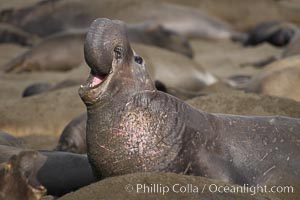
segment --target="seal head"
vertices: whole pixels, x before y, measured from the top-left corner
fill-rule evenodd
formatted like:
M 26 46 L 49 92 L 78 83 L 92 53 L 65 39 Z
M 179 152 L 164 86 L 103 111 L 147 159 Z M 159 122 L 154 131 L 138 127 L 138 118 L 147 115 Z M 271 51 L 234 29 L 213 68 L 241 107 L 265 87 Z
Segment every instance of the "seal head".
M 145 75 L 144 71 L 146 70 L 145 64 L 143 58 L 135 54 L 130 45 L 127 34 L 125 25 L 123 22 L 116 20 L 111 20 L 103 18 L 99 18 L 93 22 L 88 32 L 84 46 L 84 53 L 86 62 L 91 69 L 89 77 L 85 84 L 79 89 L 79 93 L 85 104 L 90 105 L 100 101 L 104 95 L 112 97 L 116 95 L 116 93 L 121 93 L 128 94 L 130 90 L 132 91 L 141 89 L 142 82 L 147 84 L 143 84 L 144 89 L 154 90 L 154 86 L 149 75 Z M 126 85 L 126 91 L 122 91 L 119 85 Z M 116 81 L 120 82 L 117 84 L 114 82 Z
M 34 151 L 23 151 L 18 154 L 11 157 L 10 160 L 3 165 L 3 168 L 0 173 L 0 183 L 1 199 L 8 199 L 13 200 L 22 199 L 39 200 L 46 192 L 45 187 L 41 185 L 37 179 L 37 174 L 38 170 L 41 165 L 38 162 L 38 152 Z

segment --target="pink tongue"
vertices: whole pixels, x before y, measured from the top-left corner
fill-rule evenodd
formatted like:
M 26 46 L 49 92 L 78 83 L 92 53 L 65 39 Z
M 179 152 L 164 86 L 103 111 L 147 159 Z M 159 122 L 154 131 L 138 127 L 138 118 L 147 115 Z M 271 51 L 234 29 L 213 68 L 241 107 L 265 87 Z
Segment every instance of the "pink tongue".
M 104 77 L 94 76 L 92 82 L 92 86 L 95 86 L 101 83 L 102 82 Z

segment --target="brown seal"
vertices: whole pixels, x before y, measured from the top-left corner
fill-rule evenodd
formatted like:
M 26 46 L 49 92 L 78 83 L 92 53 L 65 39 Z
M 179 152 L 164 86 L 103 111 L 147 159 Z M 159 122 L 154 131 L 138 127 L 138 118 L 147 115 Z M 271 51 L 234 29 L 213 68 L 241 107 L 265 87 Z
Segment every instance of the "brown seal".
M 41 166 L 37 161 L 38 153 L 34 151 L 23 151 L 18 154 L 13 156 L 6 162 L 1 164 L 2 169 L 0 171 L 0 199 L 15 200 L 40 200 L 46 192 L 45 186 L 42 186 L 36 178 L 37 176 L 37 169 Z
M 81 155 L 72 153 L 55 151 L 31 151 L 33 155 L 34 160 L 25 157 L 21 163 L 25 167 L 29 164 L 30 169 L 34 169 L 30 176 L 34 181 L 39 183 L 47 189 L 47 194 L 49 195 L 60 196 L 92 183 L 96 180 L 94 176 L 86 155 Z M 23 151 L 27 152 L 28 150 L 20 148 L 12 147 L 8 146 L 0 145 L 0 159 L 1 163 L 6 162 L 11 157 L 15 155 L 22 154 Z
M 98 177 L 107 177 L 130 173 L 155 171 L 172 172 L 203 176 L 228 182 L 253 185 L 272 185 L 281 184 L 298 185 L 300 172 L 299 163 L 300 158 L 299 143 L 300 119 L 275 116 L 267 117 L 245 116 L 205 113 L 174 97 L 156 90 L 152 81 L 146 70 L 144 60 L 133 51 L 127 38 L 125 26 L 122 22 L 105 19 L 97 19 L 92 24 L 87 36 L 84 49 L 86 61 L 91 69 L 91 73 L 86 83 L 80 88 L 79 93 L 87 108 L 87 137 L 88 157 L 93 169 Z

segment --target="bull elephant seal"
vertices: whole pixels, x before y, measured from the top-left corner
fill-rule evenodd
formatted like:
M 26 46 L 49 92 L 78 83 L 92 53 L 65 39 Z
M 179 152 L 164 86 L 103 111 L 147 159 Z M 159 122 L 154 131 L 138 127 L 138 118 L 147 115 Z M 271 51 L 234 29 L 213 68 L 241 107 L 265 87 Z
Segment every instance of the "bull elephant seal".
M 126 30 L 122 22 L 105 19 L 98 19 L 93 22 L 87 35 L 84 49 L 86 61 L 92 70 L 85 84 L 80 87 L 79 93 L 87 108 L 87 137 L 88 157 L 95 174 L 99 177 L 107 177 L 130 173 L 155 171 L 172 172 L 203 176 L 228 182 L 253 185 L 260 184 L 286 184 L 290 185 L 299 184 L 299 177 L 300 173 L 299 162 L 300 158 L 299 145 L 300 120 L 286 117 L 256 117 L 206 113 L 196 109 L 173 96 L 157 91 L 149 75 L 146 70 L 144 60 L 133 51 L 126 36 Z
M 57 146 L 54 150 L 60 151 L 64 151 L 82 154 L 86 153 L 86 123 L 87 117 L 86 113 L 83 114 L 75 118 L 66 126 L 61 135 Z
M 263 42 L 267 42 L 275 46 L 281 47 L 289 44 L 298 28 L 296 25 L 290 23 L 278 21 L 267 21 L 259 24 L 253 28 L 248 32 L 248 34 L 247 39 L 242 43 L 246 46 L 254 46 L 263 43 Z
M 45 187 L 40 184 L 38 180 L 36 180 L 37 168 L 41 166 L 37 161 L 38 152 L 32 151 L 25 151 L 11 157 L 6 163 L 2 164 L 2 168 L 0 172 L 0 199 L 19 200 L 21 199 L 26 200 L 40 200 L 46 192 Z
M 82 155 L 65 152 L 51 151 L 35 151 L 34 156 L 34 162 L 30 162 L 35 172 L 30 177 L 35 179 L 42 185 L 47 189 L 47 194 L 49 195 L 60 196 L 75 190 L 81 187 L 88 185 L 96 180 L 94 176 L 86 155 Z M 24 151 L 29 151 L 25 149 L 1 145 L 0 146 L 0 159 L 1 163 L 7 161 L 11 157 L 19 154 Z

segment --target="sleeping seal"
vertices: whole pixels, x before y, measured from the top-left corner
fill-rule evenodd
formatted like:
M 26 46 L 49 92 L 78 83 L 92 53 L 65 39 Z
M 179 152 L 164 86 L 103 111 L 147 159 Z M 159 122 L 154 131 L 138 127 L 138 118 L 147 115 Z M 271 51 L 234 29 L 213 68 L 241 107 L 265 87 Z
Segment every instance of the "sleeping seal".
M 120 21 L 112 21 L 108 19 L 97 19 L 92 24 L 86 38 L 84 49 L 86 61 L 92 71 L 85 84 L 80 87 L 79 93 L 87 108 L 87 144 L 88 158 L 95 173 L 99 177 L 107 177 L 130 173 L 156 171 L 171 172 L 198 175 L 233 183 L 254 185 L 299 184 L 300 170 L 299 166 L 300 158 L 299 145 L 300 119 L 276 116 L 268 117 L 241 116 L 207 113 L 196 109 L 173 96 L 157 91 L 146 69 L 144 60 L 131 47 L 127 37 L 124 24 Z
M 123 20 L 127 23 L 155 22 L 160 24 L 167 29 L 189 37 L 203 38 L 208 39 L 229 39 L 234 35 L 240 35 L 231 29 L 229 24 L 216 17 L 207 14 L 197 9 L 159 1 L 155 1 L 125 0 L 121 1 L 117 0 L 87 0 L 83 1 L 79 0 L 47 0 L 39 2 L 35 5 L 17 9 L 7 9 L 0 12 L 0 22 L 10 23 L 30 33 L 43 37 L 56 33 L 72 29 L 78 29 L 87 28 L 93 20 L 99 17 L 104 17 L 117 18 Z
M 13 59 L 1 67 L 4 72 L 15 72 L 40 71 L 64 71 L 72 69 L 79 66 L 84 61 L 82 49 L 87 30 L 83 29 L 82 30 L 68 31 L 55 34 L 46 38 L 27 51 L 22 54 L 17 56 Z M 160 47 L 171 51 L 176 52 L 191 58 L 193 57 L 193 51 L 186 37 L 183 36 L 173 31 L 168 30 L 156 23 L 152 23 L 135 24 L 127 25 L 128 32 L 130 41 L 141 44 Z

